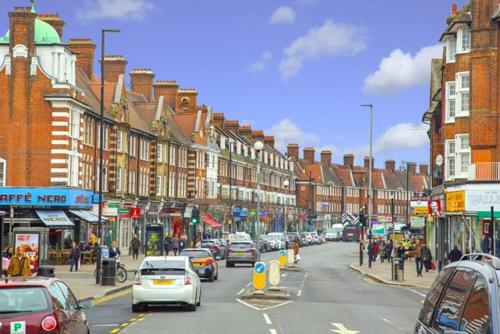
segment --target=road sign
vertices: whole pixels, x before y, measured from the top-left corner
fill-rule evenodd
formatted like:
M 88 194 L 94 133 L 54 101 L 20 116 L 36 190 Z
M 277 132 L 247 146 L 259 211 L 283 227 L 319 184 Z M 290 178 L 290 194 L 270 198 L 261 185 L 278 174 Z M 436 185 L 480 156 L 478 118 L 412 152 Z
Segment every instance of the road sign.
M 279 252 L 279 262 L 281 266 L 281 267 L 285 267 L 287 263 L 287 254 L 285 249 L 281 249 Z
M 253 281 L 254 289 L 259 290 L 261 290 L 265 288 L 266 284 L 266 264 L 263 262 L 257 262 L 254 267 L 253 276 Z
M 287 252 L 287 264 L 290 265 L 294 264 L 295 262 L 295 257 L 294 250 L 292 249 L 288 249 Z
M 392 223 L 392 217 L 390 216 L 386 216 L 385 219 L 387 223 Z
M 275 287 L 279 285 L 281 280 L 280 265 L 279 261 L 273 260 L 269 262 L 269 282 L 271 286 Z

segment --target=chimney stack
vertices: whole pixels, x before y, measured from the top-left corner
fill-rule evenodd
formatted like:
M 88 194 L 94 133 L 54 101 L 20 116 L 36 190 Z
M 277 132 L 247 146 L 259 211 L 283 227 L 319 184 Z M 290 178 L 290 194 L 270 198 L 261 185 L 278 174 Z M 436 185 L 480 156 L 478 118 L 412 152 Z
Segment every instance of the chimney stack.
M 275 140 L 274 136 L 265 136 L 264 139 L 264 143 L 273 148 L 275 147 Z
M 261 130 L 255 130 L 252 132 L 252 136 L 253 140 L 258 141 L 264 142 L 264 132 Z
M 36 13 L 33 13 L 30 7 L 15 7 L 14 11 L 9 13 L 10 23 L 9 35 L 10 45 L 11 50 L 17 45 L 21 44 L 27 47 L 28 51 L 28 57 L 34 56 L 35 48 L 35 18 L 37 17 Z
M 458 13 L 458 7 L 456 3 L 454 3 L 452 4 L 451 17 L 456 17 Z
M 324 150 L 322 151 L 321 152 L 321 162 L 326 165 L 329 166 L 331 166 L 332 162 L 332 151 L 328 150 Z
M 214 124 L 220 128 L 222 128 L 224 124 L 225 120 L 225 116 L 224 113 L 214 113 L 213 116 L 213 120 Z
M 165 101 L 174 111 L 177 103 L 177 97 L 179 86 L 176 81 L 157 81 L 153 84 L 154 90 L 154 94 L 155 100 L 158 100 L 160 96 L 164 96 Z
M 352 168 L 354 165 L 354 155 L 352 154 L 345 154 L 343 158 L 343 162 L 345 166 Z
M 417 164 L 414 162 L 408 162 L 407 165 L 407 167 L 409 174 L 416 174 Z
M 239 135 L 239 128 L 240 128 L 238 120 L 226 120 L 224 124 L 224 128 L 236 134 L 237 135 Z
M 315 149 L 312 147 L 305 147 L 303 151 L 304 161 L 308 162 L 309 163 L 314 163 L 315 161 Z
M 239 134 L 242 136 L 246 136 L 244 137 L 251 138 L 252 136 L 252 129 L 250 125 L 241 125 L 240 127 Z
M 76 67 L 82 70 L 91 81 L 94 75 L 94 70 L 95 50 L 96 46 L 91 39 L 87 38 L 83 39 L 69 39 L 69 47 L 77 56 Z
M 123 56 L 119 55 L 109 55 L 104 57 L 104 80 L 110 82 L 118 82 L 119 75 L 125 75 L 126 71 L 127 60 Z
M 144 96 L 150 102 L 152 101 L 152 97 L 153 83 L 155 75 L 151 69 L 135 69 L 130 72 L 131 90 L 136 93 Z
M 197 99 L 198 93 L 196 89 L 188 88 L 190 89 L 179 89 L 178 91 L 176 109 L 177 112 L 192 113 L 197 112 Z
M 299 145 L 297 144 L 288 144 L 287 150 L 288 154 L 288 157 L 291 158 L 296 159 L 294 160 L 299 160 Z
M 39 14 L 38 17 L 41 20 L 51 25 L 57 32 L 62 42 L 63 33 L 63 29 L 65 25 L 65 22 L 60 18 L 59 13 L 55 13 L 51 14 Z
M 419 172 L 420 174 L 428 176 L 429 174 L 429 165 L 427 164 L 420 164 L 419 167 Z
M 391 170 L 393 173 L 395 170 L 396 163 L 395 160 L 388 160 L 385 162 L 385 166 L 387 170 Z
M 370 165 L 370 157 L 368 156 L 367 155 L 364 159 L 364 167 L 367 169 L 369 169 Z M 372 158 L 372 169 L 374 168 L 374 164 L 375 162 L 373 156 Z

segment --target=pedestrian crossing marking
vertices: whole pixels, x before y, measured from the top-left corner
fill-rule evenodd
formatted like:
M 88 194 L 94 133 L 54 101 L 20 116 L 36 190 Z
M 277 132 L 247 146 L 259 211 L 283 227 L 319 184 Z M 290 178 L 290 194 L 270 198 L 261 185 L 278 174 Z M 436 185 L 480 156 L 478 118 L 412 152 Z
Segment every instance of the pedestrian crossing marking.
M 358 334 L 359 332 L 360 331 L 348 330 L 343 324 L 339 323 L 331 323 L 333 326 L 337 328 L 338 329 L 331 329 L 331 332 L 341 334 Z

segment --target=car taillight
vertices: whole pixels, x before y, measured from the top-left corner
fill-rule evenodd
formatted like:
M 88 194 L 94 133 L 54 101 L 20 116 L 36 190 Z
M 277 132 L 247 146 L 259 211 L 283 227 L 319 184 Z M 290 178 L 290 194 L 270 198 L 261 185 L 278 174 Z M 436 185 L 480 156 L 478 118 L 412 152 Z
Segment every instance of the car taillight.
M 140 271 L 138 271 L 135 277 L 134 281 L 134 285 L 138 285 L 138 286 L 142 285 L 141 280 L 141 275 Z
M 229 249 L 228 248 L 227 253 L 231 253 L 234 252 L 233 249 Z
M 206 260 L 205 261 L 205 265 L 212 265 L 213 264 L 213 260 L 214 259 L 210 258 Z
M 215 245 L 214 245 L 209 248 L 212 250 L 219 250 L 219 246 Z
M 42 330 L 47 332 L 51 332 L 56 330 L 58 326 L 58 323 L 55 317 L 51 315 L 50 316 L 46 316 L 42 321 L 41 324 Z
M 253 254 L 257 253 L 256 252 L 256 250 L 254 249 L 250 249 L 247 251 Z
M 190 285 L 192 284 L 192 280 L 191 279 L 188 275 L 187 273 L 185 276 L 185 279 L 184 284 L 186 285 Z

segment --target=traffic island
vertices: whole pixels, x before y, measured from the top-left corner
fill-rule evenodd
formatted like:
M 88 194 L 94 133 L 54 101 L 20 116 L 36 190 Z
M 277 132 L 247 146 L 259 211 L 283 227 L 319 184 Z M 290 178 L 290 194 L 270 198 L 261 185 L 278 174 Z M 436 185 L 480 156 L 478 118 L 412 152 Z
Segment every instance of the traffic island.
M 288 265 L 286 266 L 281 268 L 281 271 L 286 272 L 302 272 L 303 270 L 302 268 L 296 265 Z
M 252 288 L 241 295 L 240 299 L 245 300 L 257 300 L 278 301 L 287 301 L 292 299 L 288 291 L 282 288 L 274 287 L 267 290 L 256 290 Z

